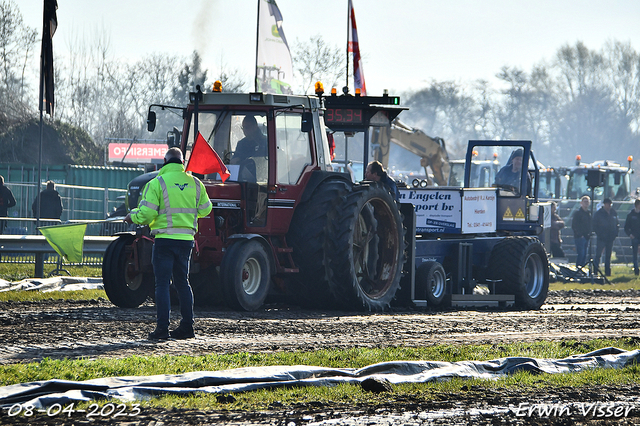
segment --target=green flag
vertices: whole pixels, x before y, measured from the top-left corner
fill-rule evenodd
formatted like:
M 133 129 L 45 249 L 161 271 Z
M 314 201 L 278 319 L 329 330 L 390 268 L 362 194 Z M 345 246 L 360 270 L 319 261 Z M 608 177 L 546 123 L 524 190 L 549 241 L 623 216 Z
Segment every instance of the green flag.
M 69 262 L 82 262 L 84 237 L 87 226 L 86 222 L 85 224 L 60 225 L 54 226 L 38 227 L 39 231 L 44 235 L 46 239 L 58 254 Z

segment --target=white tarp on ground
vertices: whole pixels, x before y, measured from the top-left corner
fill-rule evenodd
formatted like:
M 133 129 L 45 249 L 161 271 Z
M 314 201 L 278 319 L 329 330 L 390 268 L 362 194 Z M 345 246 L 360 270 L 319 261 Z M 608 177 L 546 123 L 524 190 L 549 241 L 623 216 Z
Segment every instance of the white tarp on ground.
M 49 278 L 31 278 L 16 282 L 11 282 L 0 279 L 0 292 L 18 290 L 23 290 L 49 292 L 54 291 L 68 291 L 94 289 L 103 289 L 102 278 L 80 277 L 57 276 Z
M 358 369 L 346 368 L 330 368 L 310 366 L 278 366 L 252 367 L 210 372 L 194 372 L 177 375 L 138 376 L 103 378 L 79 382 L 62 380 L 41 381 L 0 387 L 0 407 L 6 408 L 19 403 L 41 408 L 57 403 L 64 405 L 72 402 L 102 399 L 113 399 L 124 402 L 170 394 L 186 394 L 199 393 L 224 394 L 279 387 L 328 386 L 344 383 L 360 384 L 367 379 L 385 380 L 392 384 L 409 383 L 421 383 L 447 380 L 455 377 L 464 378 L 495 379 L 521 371 L 528 371 L 535 374 L 546 373 L 551 374 L 576 372 L 597 368 L 620 368 L 637 362 L 640 358 L 640 350 L 629 351 L 610 347 L 562 359 L 544 359 L 521 357 L 509 357 L 486 361 L 441 362 L 435 361 L 399 361 L 380 363 Z

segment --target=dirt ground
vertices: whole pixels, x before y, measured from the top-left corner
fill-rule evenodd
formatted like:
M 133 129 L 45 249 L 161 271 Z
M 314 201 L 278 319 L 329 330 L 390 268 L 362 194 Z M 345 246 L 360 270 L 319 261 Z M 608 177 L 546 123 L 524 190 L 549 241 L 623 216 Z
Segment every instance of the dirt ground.
M 152 342 L 144 339 L 155 323 L 155 309 L 151 303 L 136 309 L 120 309 L 106 300 L 84 301 L 0 302 L 0 364 L 33 362 L 45 358 L 76 358 L 123 357 L 135 355 L 232 353 L 237 352 L 307 351 L 324 348 L 383 347 L 403 346 L 416 347 L 437 344 L 469 344 L 575 340 L 576 353 L 584 352 L 578 342 L 598 338 L 619 338 L 640 339 L 640 290 L 612 291 L 553 291 L 540 311 L 472 309 L 464 310 L 399 310 L 387 313 L 364 313 L 302 310 L 295 306 L 271 305 L 259 312 L 241 313 L 221 308 L 196 308 L 196 340 Z M 443 394 L 440 401 L 409 400 L 399 395 L 393 402 L 380 406 L 347 407 L 342 405 L 304 404 L 293 406 L 273 406 L 269 411 L 248 413 L 221 410 L 209 413 L 149 410 L 119 423 L 130 425 L 224 424 L 345 424 L 640 424 L 640 385 L 621 387 L 595 386 L 558 393 L 533 392 L 525 394 L 471 387 L 462 394 Z M 46 418 L 29 418 L 29 424 L 60 424 L 111 423 L 106 419 L 54 419 Z M 558 415 L 542 415 L 534 408 L 531 415 L 519 416 L 531 405 L 559 404 L 565 409 Z M 0 424 L 11 424 L 25 420 L 1 412 Z M 615 416 L 615 408 L 631 406 L 626 416 Z

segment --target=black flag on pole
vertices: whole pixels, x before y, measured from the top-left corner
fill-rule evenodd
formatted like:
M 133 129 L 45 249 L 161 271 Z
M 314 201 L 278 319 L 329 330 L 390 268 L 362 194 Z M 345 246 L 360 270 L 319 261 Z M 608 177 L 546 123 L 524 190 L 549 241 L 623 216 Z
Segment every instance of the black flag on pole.
M 52 39 L 57 27 L 57 18 L 56 14 L 57 6 L 57 0 L 44 0 L 43 30 L 42 43 L 42 77 L 44 80 L 44 99 L 46 106 L 46 111 L 49 115 L 53 115 L 54 109 L 54 77 L 53 58 Z

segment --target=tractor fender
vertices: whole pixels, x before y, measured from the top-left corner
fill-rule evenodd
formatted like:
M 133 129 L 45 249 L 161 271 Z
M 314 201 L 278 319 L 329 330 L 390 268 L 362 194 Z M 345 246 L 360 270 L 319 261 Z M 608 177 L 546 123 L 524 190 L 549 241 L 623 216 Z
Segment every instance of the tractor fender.
M 123 232 L 118 232 L 113 234 L 112 236 L 117 237 L 128 235 L 136 236 L 136 232 L 134 231 L 121 231 Z
M 316 189 L 324 182 L 329 179 L 336 179 L 346 181 L 349 185 L 353 185 L 351 179 L 348 173 L 342 173 L 326 171 L 316 170 L 311 175 L 309 180 L 304 189 L 302 196 L 300 200 L 300 204 L 301 204 L 310 200 L 314 194 Z
M 269 257 L 271 271 L 275 271 L 276 266 L 275 261 L 273 257 L 273 249 L 271 245 L 265 237 L 259 234 L 249 233 L 245 234 L 233 234 L 227 238 L 230 242 L 229 246 L 225 247 L 228 251 L 230 247 L 238 241 L 258 240 L 265 248 L 266 252 L 272 254 Z

